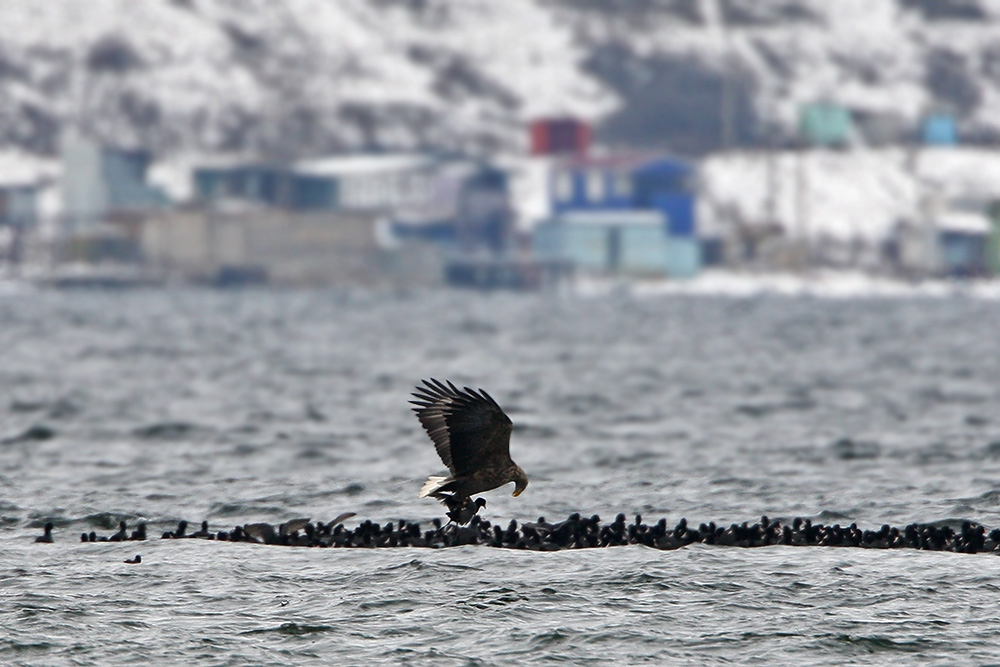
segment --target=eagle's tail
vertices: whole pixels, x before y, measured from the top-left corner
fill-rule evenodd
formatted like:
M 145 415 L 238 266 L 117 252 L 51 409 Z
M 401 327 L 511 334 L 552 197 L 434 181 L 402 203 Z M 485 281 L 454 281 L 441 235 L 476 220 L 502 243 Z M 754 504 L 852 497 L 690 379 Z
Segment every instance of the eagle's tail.
M 418 498 L 422 498 L 430 496 L 440 499 L 445 486 L 454 481 L 452 477 L 434 476 L 430 476 L 421 488 Z

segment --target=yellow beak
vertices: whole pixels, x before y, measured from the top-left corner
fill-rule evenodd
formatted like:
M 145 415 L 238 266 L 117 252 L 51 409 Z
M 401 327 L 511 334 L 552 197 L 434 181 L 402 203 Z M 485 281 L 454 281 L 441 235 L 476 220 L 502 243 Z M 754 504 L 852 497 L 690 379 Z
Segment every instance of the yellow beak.
M 512 493 L 513 497 L 517 497 L 520 495 L 521 491 L 517 490 L 516 490 Z

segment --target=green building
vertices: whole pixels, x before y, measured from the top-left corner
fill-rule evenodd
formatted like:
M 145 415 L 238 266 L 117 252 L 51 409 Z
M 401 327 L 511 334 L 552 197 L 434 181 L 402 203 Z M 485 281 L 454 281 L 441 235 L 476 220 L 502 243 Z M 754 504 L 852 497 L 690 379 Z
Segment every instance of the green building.
M 830 147 L 847 145 L 854 130 L 852 118 L 850 112 L 842 106 L 827 102 L 818 102 L 805 105 L 800 109 L 800 138 L 808 145 Z

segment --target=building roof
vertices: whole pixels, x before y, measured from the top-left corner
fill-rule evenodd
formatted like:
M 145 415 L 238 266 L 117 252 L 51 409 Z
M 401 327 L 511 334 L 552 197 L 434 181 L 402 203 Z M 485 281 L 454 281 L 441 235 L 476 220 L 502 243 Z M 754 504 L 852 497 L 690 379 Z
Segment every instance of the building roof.
M 294 172 L 304 175 L 321 176 L 338 176 L 357 175 L 412 170 L 431 165 L 439 161 L 436 157 L 428 155 L 410 154 L 362 154 L 358 155 L 341 156 L 300 161 L 294 165 Z
M 32 155 L 18 152 L 0 151 L 0 188 L 7 189 L 36 187 L 55 178 L 58 174 L 60 169 L 57 162 Z
M 631 226 L 635 227 L 643 226 L 663 228 L 665 224 L 665 216 L 660 210 L 589 210 L 587 211 L 574 211 L 563 213 L 553 219 L 562 224 L 578 226 Z
M 978 212 L 959 210 L 947 210 L 935 218 L 934 223 L 939 231 L 978 235 L 987 235 L 990 231 L 990 220 L 983 214 Z
M 680 168 L 690 170 L 692 166 L 686 161 L 663 153 L 649 152 L 616 152 L 605 154 L 592 154 L 584 156 L 574 156 L 561 159 L 558 164 L 563 168 L 580 169 L 599 169 L 629 171 L 641 170 L 667 164 Z
M 615 169 L 630 170 L 638 168 L 660 156 L 652 154 L 628 152 L 630 153 L 592 154 L 581 156 L 573 156 L 562 159 L 559 164 L 565 168 L 584 169 Z

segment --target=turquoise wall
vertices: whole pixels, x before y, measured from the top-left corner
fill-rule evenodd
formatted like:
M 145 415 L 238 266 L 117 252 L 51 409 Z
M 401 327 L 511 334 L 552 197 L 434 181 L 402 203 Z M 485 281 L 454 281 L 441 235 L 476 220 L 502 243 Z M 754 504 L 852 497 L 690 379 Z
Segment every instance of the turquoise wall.
M 588 214 L 576 213 L 558 217 L 537 225 L 533 235 L 533 250 L 540 258 L 571 262 L 577 269 L 593 272 L 641 276 L 689 277 L 697 274 L 701 266 L 700 244 L 696 238 L 669 236 L 660 214 L 640 214 L 628 214 L 633 220 L 612 213 Z

